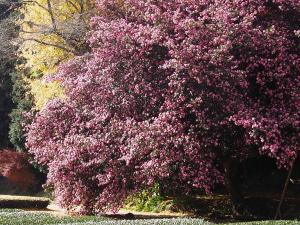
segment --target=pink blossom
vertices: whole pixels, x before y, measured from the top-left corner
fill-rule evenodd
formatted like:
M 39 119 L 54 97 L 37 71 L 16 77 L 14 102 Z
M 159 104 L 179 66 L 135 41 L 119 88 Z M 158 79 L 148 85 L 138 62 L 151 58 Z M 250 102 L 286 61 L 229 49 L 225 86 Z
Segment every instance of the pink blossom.
M 89 40 L 92 51 L 83 57 L 78 57 L 61 66 L 54 79 L 61 81 L 66 93 L 65 99 L 51 101 L 37 116 L 29 128 L 27 145 L 37 162 L 49 168 L 48 183 L 54 186 L 55 193 L 62 206 L 69 208 L 79 205 L 83 213 L 92 213 L 121 207 L 127 196 L 158 182 L 166 189 L 187 194 L 194 188 L 202 188 L 209 192 L 215 184 L 224 182 L 224 171 L 220 170 L 222 162 L 225 158 L 247 159 L 253 151 L 276 159 L 278 166 L 289 167 L 299 151 L 300 87 L 299 0 L 248 1 L 244 0 L 223 1 L 197 0 L 151 0 L 147 1 L 133 0 L 124 0 L 124 6 L 119 13 L 115 11 L 118 7 L 113 0 L 97 0 L 100 12 L 106 12 L 92 18 Z

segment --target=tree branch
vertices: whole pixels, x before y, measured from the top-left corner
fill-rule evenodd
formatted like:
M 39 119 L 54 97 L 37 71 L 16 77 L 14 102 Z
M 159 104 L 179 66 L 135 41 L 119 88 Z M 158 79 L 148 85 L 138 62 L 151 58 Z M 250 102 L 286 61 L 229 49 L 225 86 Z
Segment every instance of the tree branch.
M 24 39 L 23 42 L 29 41 L 33 41 L 43 45 L 51 46 L 57 48 L 61 49 L 67 52 L 71 53 L 75 55 L 77 55 L 77 52 L 71 49 L 69 49 L 65 47 L 58 44 L 51 43 L 43 41 L 33 38 L 27 38 L 29 39 Z
M 77 4 L 75 4 L 71 1 L 70 0 L 66 0 L 66 3 L 71 5 L 78 13 L 80 13 L 80 9 L 75 5 Z
M 291 176 L 295 165 L 296 159 L 293 160 L 295 161 L 293 161 L 288 173 L 285 183 L 284 188 L 282 192 L 280 201 L 274 218 L 275 220 L 279 218 L 277 217 L 281 218 L 281 208 L 287 192 L 288 186 L 290 179 Z
M 33 3 L 40 7 L 41 8 L 47 11 L 48 11 L 48 8 L 47 8 L 38 2 L 33 0 L 26 0 L 21 3 L 19 4 L 25 4 L 23 3 L 27 4 L 26 3 L 28 4 Z
M 53 29 L 54 30 L 56 31 L 57 29 L 56 21 L 53 13 L 51 1 L 49 0 L 47 0 L 48 11 L 50 15 L 51 20 Z

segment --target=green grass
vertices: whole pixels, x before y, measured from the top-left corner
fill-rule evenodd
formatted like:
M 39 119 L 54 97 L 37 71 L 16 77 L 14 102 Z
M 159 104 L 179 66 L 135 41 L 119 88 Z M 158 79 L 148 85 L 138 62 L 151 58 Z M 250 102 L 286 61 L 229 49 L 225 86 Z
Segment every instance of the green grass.
M 286 221 L 283 220 L 279 221 L 262 221 L 250 222 L 234 223 L 230 223 L 226 225 L 300 225 L 300 221 Z
M 30 212 L 22 210 L 16 209 L 18 210 L 12 209 L 1 209 L 0 212 L 0 224 L 3 225 L 34 225 L 55 224 L 68 224 L 79 223 L 81 224 L 85 222 L 100 222 L 104 220 L 103 218 L 99 217 L 65 217 L 55 216 L 48 213 L 38 212 Z
M 109 218 L 103 217 L 90 216 L 76 217 L 67 217 L 55 216 L 51 214 L 42 212 L 30 212 L 18 209 L 0 209 L 0 225 L 45 225 L 49 224 L 64 225 L 68 224 L 69 225 L 212 225 L 212 223 L 206 222 L 201 219 L 179 218 L 175 219 L 158 219 L 136 220 L 113 220 Z M 230 223 L 230 225 L 293 225 L 300 224 L 300 222 L 294 221 L 263 221 L 261 222 L 256 222 L 234 223 Z
M 191 219 L 187 218 L 177 219 L 159 219 L 137 220 L 113 220 L 109 218 L 103 217 L 90 216 L 76 217 L 65 217 L 55 216 L 48 213 L 39 212 L 33 213 L 18 209 L 17 210 L 11 209 L 2 209 L 0 212 L 0 225 L 42 225 L 51 224 L 62 225 L 66 224 L 73 225 L 208 225 L 211 223 L 205 222 L 201 219 Z

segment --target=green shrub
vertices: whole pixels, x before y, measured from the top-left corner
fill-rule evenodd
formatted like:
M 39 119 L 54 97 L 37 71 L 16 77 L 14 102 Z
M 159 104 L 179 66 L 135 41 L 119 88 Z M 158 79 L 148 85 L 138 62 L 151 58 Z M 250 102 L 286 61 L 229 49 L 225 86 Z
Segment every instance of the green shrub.
M 11 77 L 13 84 L 12 97 L 15 107 L 12 111 L 10 115 L 11 122 L 10 123 L 10 127 L 9 134 L 10 142 L 13 144 L 17 151 L 23 152 L 26 151 L 25 144 L 25 138 L 24 125 L 29 123 L 28 119 L 24 115 L 24 114 L 33 110 L 34 106 L 34 100 L 33 96 L 30 92 L 30 88 L 29 83 L 25 81 L 20 72 L 11 73 Z
M 137 211 L 152 212 L 157 212 L 168 211 L 173 205 L 173 200 L 161 195 L 160 196 L 159 186 L 158 184 L 148 190 L 145 190 L 139 193 L 129 197 L 126 202 L 125 208 L 128 209 Z

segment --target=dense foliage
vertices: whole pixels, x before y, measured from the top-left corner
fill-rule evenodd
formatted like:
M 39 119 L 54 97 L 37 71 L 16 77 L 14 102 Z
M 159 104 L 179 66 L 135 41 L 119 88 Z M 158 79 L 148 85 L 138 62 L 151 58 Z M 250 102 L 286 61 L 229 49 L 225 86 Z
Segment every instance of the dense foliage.
M 20 1 L 18 4 L 14 1 L 3 1 L 6 6 L 6 11 L 13 15 L 7 18 L 3 22 L 1 37 L 2 40 L 0 50 L 7 58 L 14 58 L 7 53 L 8 45 L 13 40 L 15 49 L 18 48 L 18 55 L 14 55 L 18 57 L 18 64 L 11 66 L 16 69 L 6 78 L 10 80 L 11 93 L 9 96 L 9 101 L 14 103 L 14 108 L 10 114 L 9 135 L 9 139 L 17 151 L 26 151 L 24 144 L 25 140 L 23 127 L 28 122 L 24 115 L 29 111 L 41 108 L 50 99 L 54 97 L 61 96 L 63 92 L 57 83 L 46 84 L 40 78 L 46 73 L 54 72 L 60 62 L 72 57 L 71 51 L 75 50 L 75 45 L 82 46 L 84 41 L 84 37 L 81 33 L 86 33 L 87 25 L 83 25 L 82 20 L 87 19 L 88 9 L 81 9 L 81 7 L 87 7 L 86 1 L 78 1 L 74 0 L 58 4 L 50 0 L 46 1 L 40 0 L 38 1 Z M 75 22 L 76 18 L 78 23 L 76 27 L 69 28 L 67 33 L 66 23 Z M 9 38 L 7 34 L 13 33 L 11 27 L 18 25 L 18 29 L 15 30 L 13 39 Z M 80 37 L 75 43 L 74 39 L 74 30 L 71 29 L 76 29 L 77 33 Z M 53 22 L 58 26 L 54 31 L 51 16 L 53 16 Z M 74 44 L 73 49 L 70 45 L 71 41 Z M 78 19 L 79 13 L 83 18 Z M 8 131 L 6 128 L 5 132 L 7 136 Z M 76 12 L 74 7 L 78 7 Z
M 17 151 L 22 152 L 26 151 L 25 142 L 25 134 L 24 127 L 31 122 L 27 120 L 26 113 L 30 113 L 34 111 L 34 100 L 33 96 L 30 91 L 30 86 L 28 81 L 22 75 L 22 73 L 16 72 L 11 73 L 11 78 L 13 83 L 12 94 L 12 100 L 14 103 L 14 108 L 10 114 L 9 134 L 9 138 L 14 147 Z
M 87 0 L 70 0 L 66 1 L 44 0 L 37 0 L 35 1 L 23 1 L 19 9 L 21 16 L 18 22 L 20 26 L 20 34 L 17 43 L 19 44 L 20 56 L 25 59 L 25 66 L 28 70 L 26 75 L 29 74 L 32 79 L 30 82 L 31 88 L 31 92 L 34 96 L 36 108 L 41 109 L 49 99 L 63 95 L 62 91 L 56 83 L 50 84 L 45 84 L 41 79 L 45 75 L 56 72 L 59 64 L 68 60 L 76 55 L 80 55 L 88 50 L 85 37 L 89 27 L 89 20 L 93 12 L 93 1 Z
M 175 201 L 162 195 L 160 191 L 159 185 L 156 184 L 151 188 L 147 190 L 144 190 L 134 195 L 130 196 L 126 199 L 124 208 L 128 210 L 147 212 L 154 212 L 159 213 L 167 211 L 173 211 L 173 209 L 177 209 L 175 207 Z
M 65 1 L 43 0 L 39 0 L 35 1 L 24 1 L 19 10 L 22 15 L 19 22 L 20 26 L 20 48 L 21 54 L 26 60 L 26 64 L 33 74 L 31 75 L 37 77 L 41 75 L 56 71 L 57 66 L 71 57 L 86 51 L 86 45 L 85 38 L 88 28 L 89 19 L 91 12 L 92 3 L 88 0 L 73 0 Z
M 120 207 L 128 195 L 157 183 L 177 193 L 187 193 L 193 188 L 204 188 L 208 193 L 215 184 L 224 182 L 224 172 L 222 164 L 231 158 L 245 159 L 256 153 L 275 158 L 279 166 L 289 167 L 299 150 L 300 96 L 300 48 L 300 4 L 298 0 L 209 1 L 190 0 L 150 1 L 130 0 L 118 1 L 98 0 L 98 9 L 101 14 L 92 18 L 92 30 L 89 37 L 91 53 L 74 59 L 60 67 L 55 79 L 61 82 L 66 94 L 65 98 L 52 100 L 38 115 L 29 128 L 27 144 L 38 162 L 49 167 L 48 182 L 54 186 L 57 198 L 61 205 L 69 209 L 78 205 L 84 214 Z
M 11 43 L 12 38 L 16 35 L 16 27 L 14 23 L 10 19 L 11 15 L 9 11 L 8 12 L 9 7 L 8 5 L 0 1 L 0 147 L 9 147 L 8 129 L 9 131 L 9 114 L 13 106 L 13 102 L 11 101 L 12 81 L 11 83 L 10 72 L 14 71 L 15 63 L 15 49 Z
M 0 148 L 3 147 L 8 147 L 9 145 L 8 131 L 9 129 L 9 114 L 12 109 L 13 105 L 12 101 L 11 100 L 11 92 L 12 84 L 11 82 L 9 73 L 13 70 L 14 64 L 14 63 L 9 60 L 5 58 L 0 57 L 0 122 Z

